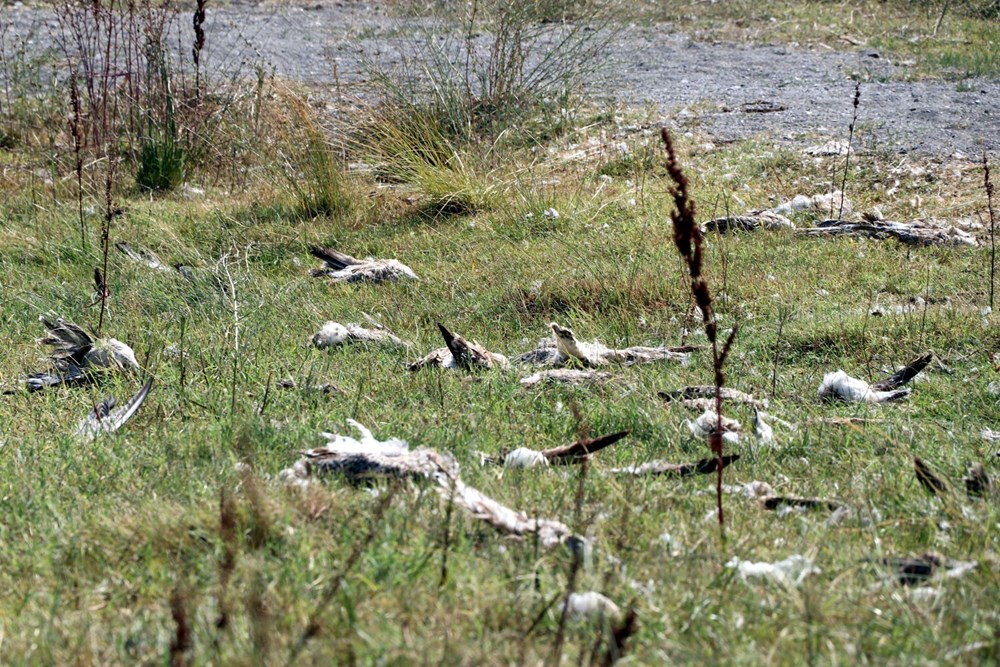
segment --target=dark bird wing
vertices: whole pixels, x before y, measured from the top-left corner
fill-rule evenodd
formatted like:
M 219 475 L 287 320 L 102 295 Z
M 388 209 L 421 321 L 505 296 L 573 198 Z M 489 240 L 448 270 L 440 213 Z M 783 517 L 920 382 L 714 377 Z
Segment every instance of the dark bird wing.
M 60 371 L 64 371 L 70 366 L 81 366 L 86 355 L 94 346 L 94 341 L 91 336 L 78 326 L 60 317 L 53 322 L 42 315 L 39 320 L 48 328 L 48 335 L 39 341 L 43 344 L 52 347 L 51 357 Z
M 469 342 L 461 336 L 451 332 L 438 322 L 439 330 L 458 367 L 468 370 L 475 366 L 491 368 L 493 364 L 492 354 L 482 346 L 474 342 Z
M 945 495 L 948 491 L 948 487 L 945 481 L 932 471 L 929 466 L 918 457 L 914 457 L 913 461 L 915 474 L 917 479 L 926 490 L 933 495 L 938 496 Z
M 673 464 L 661 461 L 655 461 L 638 466 L 630 466 L 626 468 L 611 470 L 617 474 L 626 474 L 636 476 L 662 476 L 685 477 L 701 474 L 709 474 L 715 472 L 718 468 L 718 457 L 709 457 L 693 463 L 683 464 Z M 726 455 L 722 457 L 722 467 L 724 468 L 741 457 L 737 454 L 732 455 Z
M 587 459 L 589 455 L 614 444 L 630 434 L 629 430 L 589 439 L 582 439 L 569 445 L 545 450 L 541 452 L 550 463 L 578 463 Z
M 903 585 L 913 586 L 926 582 L 942 564 L 942 559 L 936 555 L 930 553 L 915 557 L 887 557 L 867 560 L 893 570 L 899 583 Z
M 909 382 L 927 366 L 933 358 L 933 354 L 929 353 L 915 360 L 899 371 L 891 376 L 871 385 L 871 389 L 875 391 L 891 391 L 903 386 Z
M 310 253 L 315 257 L 325 262 L 327 266 L 326 268 L 339 271 L 349 266 L 359 264 L 359 260 L 349 255 L 337 251 L 331 248 L 327 248 L 315 246 L 310 249 Z
M 101 433 L 110 433 L 119 429 L 132 418 L 146 399 L 152 387 L 153 380 L 151 377 L 136 394 L 124 405 L 115 409 L 117 401 L 114 397 L 108 397 L 93 410 L 78 427 L 77 436 L 86 441 L 92 440 Z
M 782 507 L 798 507 L 806 509 L 826 509 L 833 511 L 839 509 L 840 504 L 834 501 L 820 498 L 812 498 L 792 496 L 773 496 L 765 496 L 761 501 L 761 505 L 766 509 L 771 510 L 776 510 Z
M 41 390 L 45 388 L 64 384 L 71 385 L 81 383 L 89 380 L 89 376 L 84 373 L 80 367 L 72 363 L 67 363 L 64 370 L 57 370 L 40 372 L 29 375 L 25 381 L 28 391 L 33 392 Z
M 967 475 L 964 480 L 967 495 L 971 498 L 981 498 L 987 495 L 991 488 L 991 480 L 984 467 L 981 463 L 976 463 L 970 467 Z

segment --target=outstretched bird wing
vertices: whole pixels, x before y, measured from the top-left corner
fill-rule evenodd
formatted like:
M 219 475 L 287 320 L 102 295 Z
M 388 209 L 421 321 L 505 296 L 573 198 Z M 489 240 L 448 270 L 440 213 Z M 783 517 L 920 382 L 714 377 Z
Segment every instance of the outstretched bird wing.
M 358 264 L 360 261 L 352 256 L 339 252 L 331 248 L 327 248 L 315 246 L 310 249 L 310 253 L 315 257 L 325 262 L 327 266 L 326 268 L 339 271 L 349 266 Z
M 107 398 L 92 410 L 80 424 L 76 432 L 77 437 L 85 442 L 91 441 L 101 433 L 110 433 L 117 430 L 131 419 L 146 399 L 153 383 L 153 379 L 151 377 L 136 394 L 123 406 L 114 409 L 117 401 L 113 396 Z
M 40 340 L 41 343 L 52 347 L 51 357 L 60 371 L 65 371 L 71 366 L 79 366 L 83 364 L 84 357 L 94 346 L 94 339 L 80 327 L 60 317 L 53 322 L 42 315 L 39 319 L 48 329 L 48 335 Z
M 489 368 L 493 366 L 493 355 L 478 343 L 468 341 L 461 336 L 450 331 L 438 322 L 439 330 L 458 367 L 468 370 L 475 365 Z
M 892 391 L 906 384 L 922 371 L 930 362 L 933 358 L 933 353 L 928 353 L 913 361 L 905 367 L 891 376 L 871 385 L 871 389 L 875 391 Z

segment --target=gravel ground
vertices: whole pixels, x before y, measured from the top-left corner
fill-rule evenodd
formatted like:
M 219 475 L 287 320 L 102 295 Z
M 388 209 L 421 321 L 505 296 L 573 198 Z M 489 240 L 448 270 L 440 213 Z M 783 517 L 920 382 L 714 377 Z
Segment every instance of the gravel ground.
M 723 142 L 762 134 L 774 140 L 800 145 L 820 143 L 823 137 L 843 138 L 850 122 L 855 79 L 864 80 L 858 126 L 867 147 L 942 157 L 958 154 L 975 158 L 985 149 L 1000 152 L 1000 81 L 979 79 L 957 82 L 906 82 L 894 80 L 893 73 L 907 65 L 893 62 L 868 49 L 855 52 L 809 51 L 782 45 L 739 45 L 696 42 L 664 25 L 626 28 L 612 41 L 603 71 L 589 82 L 592 96 L 606 98 L 611 90 L 616 101 L 632 105 L 655 105 L 666 122 L 696 122 L 702 130 Z M 312 84 L 319 93 L 334 95 L 364 89 L 366 59 L 385 65 L 396 63 L 422 32 L 416 21 L 386 16 L 382 8 L 365 4 L 324 2 L 307 6 L 236 5 L 208 11 L 209 67 L 230 68 L 241 62 L 267 62 L 278 75 Z M 44 10 L 15 7 L 0 8 L 2 20 L 22 35 L 34 30 L 33 48 L 41 49 L 51 42 L 46 26 L 55 22 Z

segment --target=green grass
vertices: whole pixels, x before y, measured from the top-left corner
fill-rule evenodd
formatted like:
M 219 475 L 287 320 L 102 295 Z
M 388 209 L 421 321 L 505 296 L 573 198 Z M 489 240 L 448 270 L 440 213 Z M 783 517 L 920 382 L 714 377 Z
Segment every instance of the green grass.
M 777 427 L 777 448 L 740 447 L 743 458 L 726 472 L 727 483 L 766 480 L 785 493 L 833 497 L 881 517 L 869 525 L 853 518 L 830 528 L 823 512 L 777 518 L 742 497 L 726 496 L 728 543 L 719 542 L 710 480 L 621 479 L 608 469 L 654 459 L 689 461 L 706 455 L 706 445 L 687 434 L 684 408 L 662 406 L 655 391 L 710 381 L 709 360 L 697 354 L 691 364 L 622 368 L 623 381 L 603 387 L 520 390 L 516 373 L 486 373 L 478 383 L 448 372 L 407 373 L 403 365 L 438 343 L 436 321 L 507 354 L 531 348 L 552 318 L 575 327 L 578 335 L 620 345 L 680 342 L 682 327 L 697 328 L 672 242 L 662 170 L 642 159 L 615 171 L 610 185 L 596 179 L 608 162 L 597 159 L 580 166 L 531 166 L 508 198 L 474 216 L 422 217 L 391 190 L 360 179 L 348 184 L 356 205 L 336 219 L 284 215 L 280 194 L 234 198 L 214 189 L 196 203 L 177 195 L 130 201 L 111 238 L 154 249 L 166 261 L 194 265 L 196 281 L 146 270 L 113 253 L 107 333 L 130 343 L 156 384 L 147 405 L 121 433 L 81 447 L 69 436 L 79 419 L 109 392 L 123 398 L 139 387 L 139 377 L 88 388 L 5 397 L 0 404 L 0 492 L 5 514 L 0 526 L 0 651 L 4 663 L 164 663 L 174 634 L 170 597 L 179 588 L 197 664 L 281 664 L 352 551 L 361 550 L 300 659 L 302 663 L 539 663 L 550 657 L 559 615 L 545 604 L 565 591 L 572 556 L 510 541 L 463 515 L 452 516 L 445 583 L 440 583 L 447 510 L 434 492 L 414 484 L 398 491 L 370 537 L 373 492 L 330 480 L 302 495 L 272 480 L 303 449 L 323 443 L 318 434 L 356 418 L 375 432 L 454 454 L 467 482 L 513 506 L 566 521 L 595 544 L 576 585 L 638 609 L 641 630 L 628 646 L 631 663 L 705 662 L 739 664 L 990 662 L 996 658 L 997 520 L 996 501 L 931 500 L 914 481 L 909 456 L 919 454 L 957 484 L 967 462 L 994 459 L 978 429 L 996 425 L 996 399 L 985 388 L 996 376 L 984 355 L 1000 343 L 995 322 L 980 324 L 988 256 L 983 249 L 907 249 L 892 242 L 804 239 L 781 233 L 709 237 L 708 263 L 723 326 L 741 325 L 727 374 L 730 385 L 770 397 L 773 412 L 800 425 L 793 433 Z M 7 383 L 42 364 L 37 315 L 53 309 L 84 325 L 96 322 L 89 280 L 99 255 L 79 250 L 72 194 L 27 180 L 4 200 L 0 233 L 5 341 L 0 370 Z M 749 208 L 827 184 L 829 167 L 763 143 L 746 142 L 685 159 L 703 218 L 739 196 Z M 510 472 L 479 468 L 476 452 L 567 444 L 585 427 L 592 435 L 630 428 L 632 437 L 597 456 L 586 480 L 582 519 L 573 510 L 577 469 Z M 907 181 L 892 200 L 879 195 L 877 185 L 893 178 L 875 155 L 848 183 L 859 207 L 878 202 L 889 217 L 905 218 L 909 198 L 919 193 L 939 215 L 968 215 L 979 206 L 974 172 Z M 950 370 L 932 366 L 908 402 L 881 407 L 820 405 L 814 393 L 824 372 L 840 367 L 859 377 L 878 376 L 930 348 Z M 398 257 L 422 276 L 418 283 L 337 286 L 307 276 L 312 243 L 330 244 L 353 254 Z M 863 558 L 884 554 L 917 554 L 931 549 L 981 565 L 963 578 L 939 582 L 934 600 L 887 583 Z M 319 353 L 305 343 L 324 320 L 355 321 L 368 312 L 415 345 L 412 350 L 348 348 Z M 796 590 L 732 576 L 729 559 L 779 560 L 795 552 L 811 556 L 823 571 Z M 866 315 L 876 292 L 884 304 L 928 289 L 952 304 L 878 319 Z M 564 651 L 568 664 L 590 654 L 603 629 L 571 622 Z M 283 376 L 335 383 L 347 392 L 335 398 L 273 388 Z M 235 497 L 235 541 L 220 531 L 220 490 Z M 215 275 L 236 284 L 240 344 L 235 350 L 233 302 L 216 288 Z M 810 421 L 831 415 L 868 417 L 864 429 L 824 425 Z M 619 175 L 645 183 L 636 206 Z M 534 186 L 531 174 L 550 179 L 555 172 L 559 186 Z M 221 565 L 228 550 L 235 554 L 231 575 Z M 562 212 L 558 221 L 540 215 L 550 205 Z M 237 461 L 253 467 L 249 479 L 235 471 Z M 753 415 L 734 407 L 729 412 L 748 424 Z M 229 625 L 217 629 L 222 599 Z M 185 361 L 165 350 L 182 346 Z
M 893 76 L 902 80 L 978 77 L 995 77 L 1000 71 L 1000 17 L 997 6 L 975 1 L 951 3 L 939 26 L 943 2 L 933 2 L 853 0 L 849 2 L 778 0 L 759 2 L 737 0 L 723 3 L 689 3 L 673 2 L 631 5 L 625 10 L 646 22 L 668 21 L 699 39 L 759 43 L 793 43 L 806 48 L 830 48 L 840 51 L 851 51 L 861 48 L 874 49 L 897 65 Z

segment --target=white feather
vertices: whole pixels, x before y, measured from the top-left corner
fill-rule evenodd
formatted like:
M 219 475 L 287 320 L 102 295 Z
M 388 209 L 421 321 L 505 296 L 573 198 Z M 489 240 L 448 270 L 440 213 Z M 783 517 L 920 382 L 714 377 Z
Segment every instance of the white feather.
M 507 454 L 504 463 L 505 467 L 514 468 L 531 468 L 548 465 L 548 459 L 540 452 L 527 448 L 522 447 L 514 450 Z

